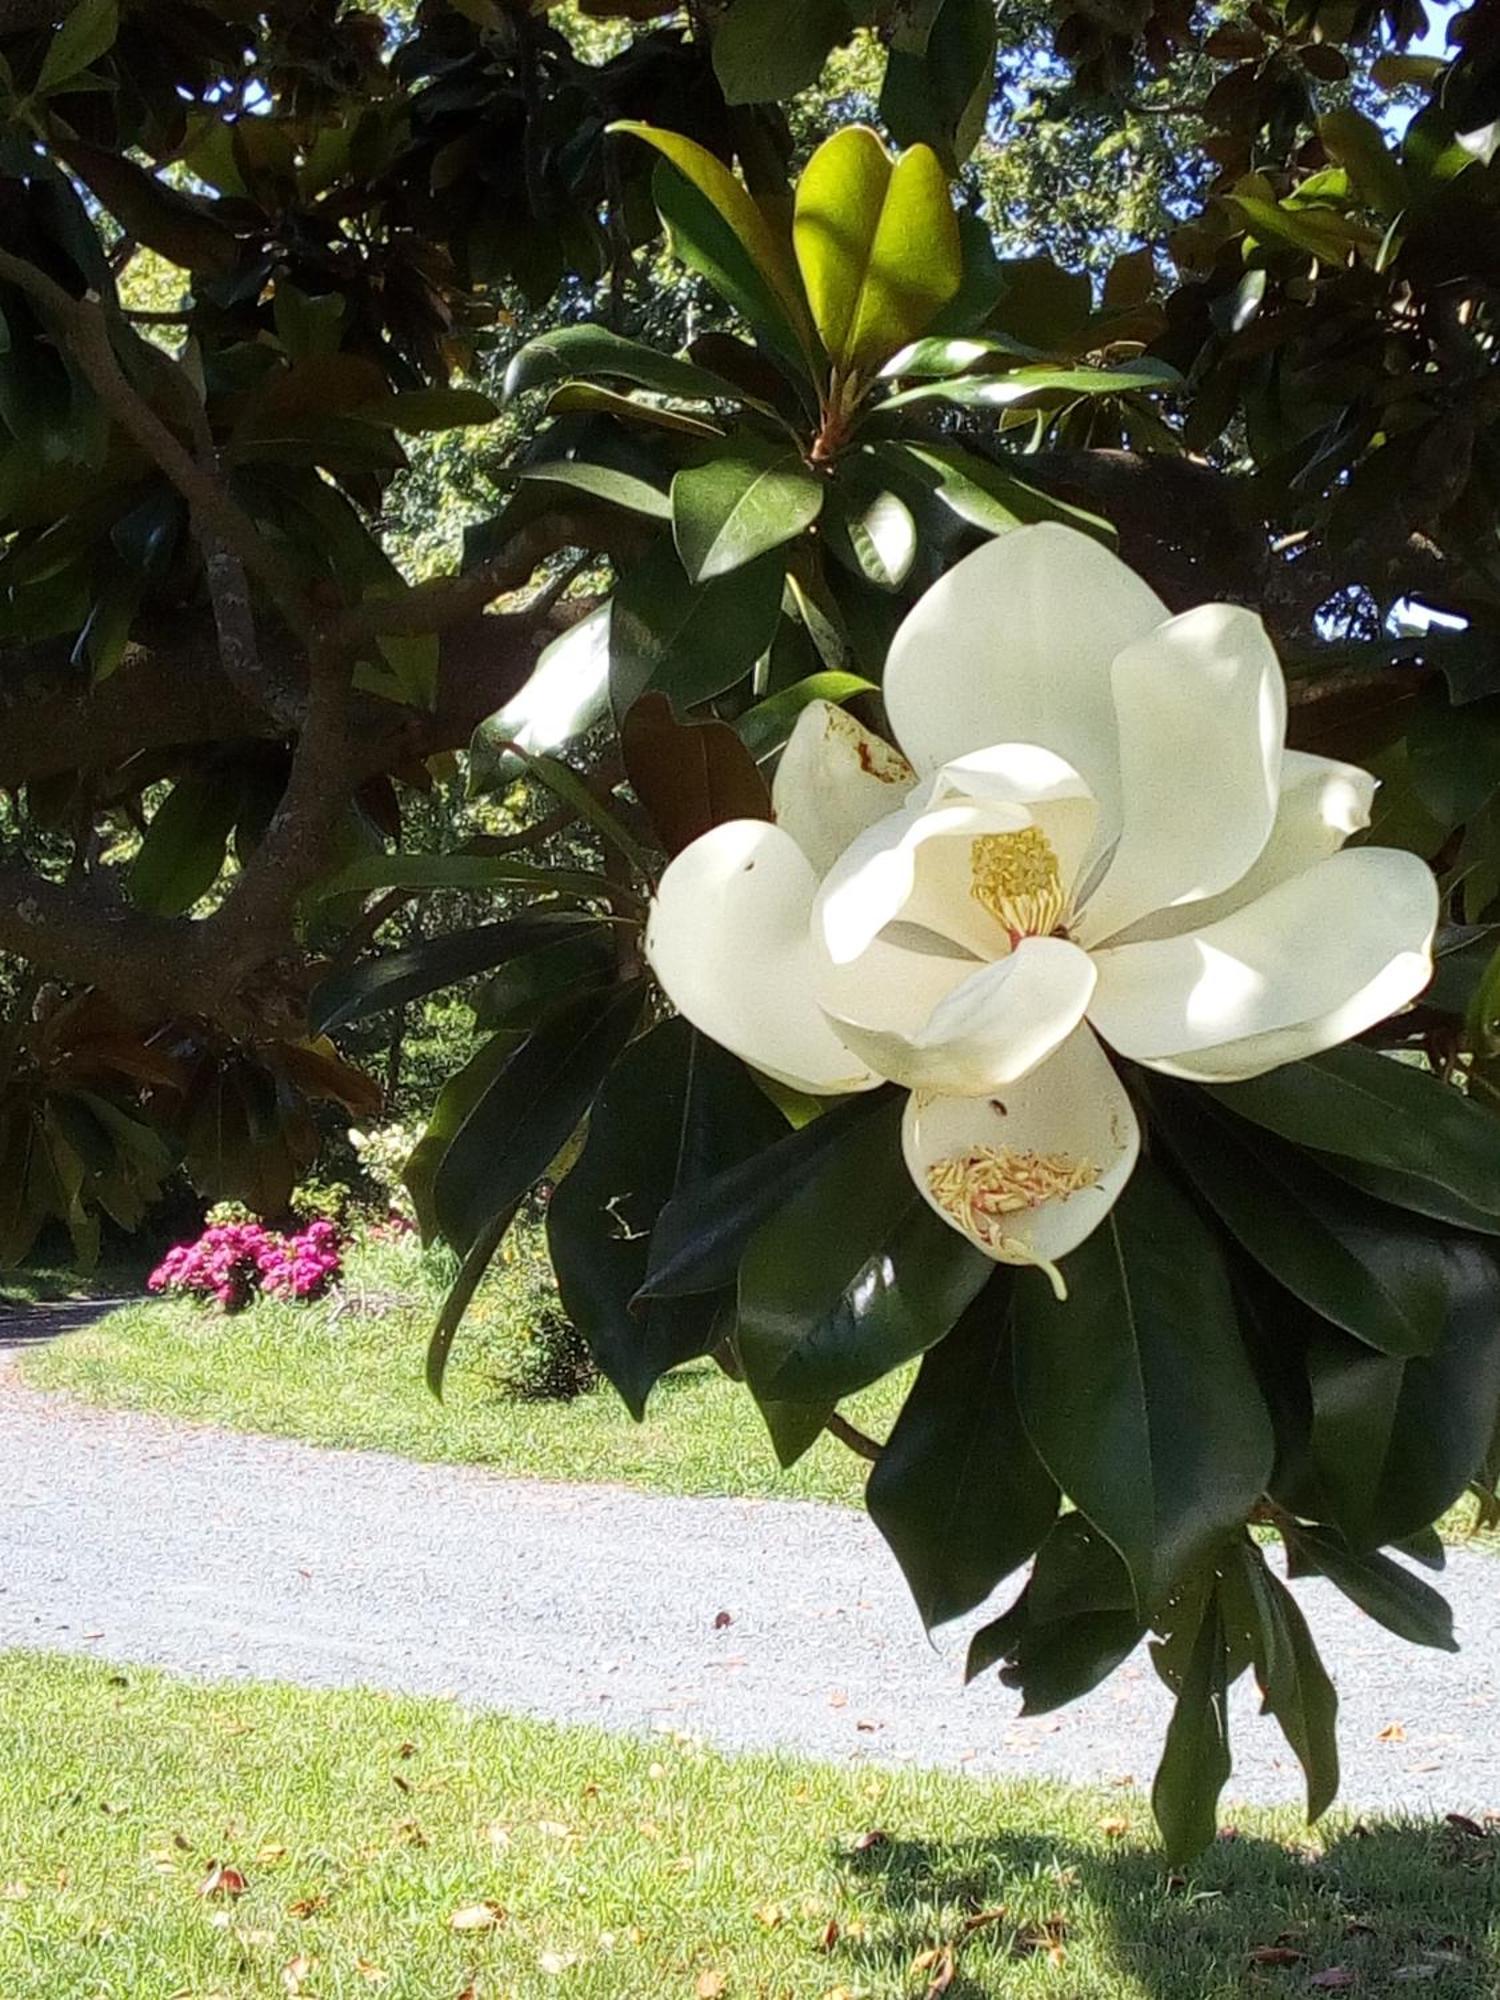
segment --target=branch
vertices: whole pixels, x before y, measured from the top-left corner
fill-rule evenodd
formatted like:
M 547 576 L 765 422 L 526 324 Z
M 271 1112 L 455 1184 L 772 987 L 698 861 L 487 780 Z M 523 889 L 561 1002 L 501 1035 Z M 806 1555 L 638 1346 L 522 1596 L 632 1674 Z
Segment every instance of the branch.
M 0 279 L 22 291 L 47 316 L 108 412 L 186 500 L 199 530 L 221 543 L 265 589 L 292 632 L 307 635 L 311 621 L 302 585 L 295 571 L 262 536 L 252 519 L 239 508 L 214 476 L 201 465 L 128 380 L 114 351 L 106 310 L 93 294 L 75 297 L 34 264 L 0 248 Z

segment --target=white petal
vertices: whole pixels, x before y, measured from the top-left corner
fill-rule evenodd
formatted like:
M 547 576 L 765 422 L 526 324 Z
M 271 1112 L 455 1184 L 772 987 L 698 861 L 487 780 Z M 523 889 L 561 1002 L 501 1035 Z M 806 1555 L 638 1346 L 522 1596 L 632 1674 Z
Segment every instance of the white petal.
M 818 894 L 813 921 L 835 965 L 849 964 L 867 950 L 888 924 L 898 921 L 927 928 L 985 960 L 1005 954 L 1011 943 L 1003 924 L 973 896 L 973 841 L 985 834 L 1019 831 L 1033 823 L 1025 806 L 955 803 L 933 806 L 913 805 L 882 820 L 857 838 L 829 871 Z
M 1147 913 L 1216 895 L 1243 877 L 1266 845 L 1275 816 L 1286 722 L 1286 689 L 1279 661 L 1259 617 L 1242 607 L 1209 603 L 1176 617 L 1121 652 L 1112 667 L 1112 680 L 1120 735 L 1121 835 L 1112 861 L 1082 916 L 1080 934 L 1086 943 L 1107 939 Z
M 1099 833 L 1099 804 L 1083 778 L 1071 765 L 1051 751 L 1032 744 L 1006 743 L 991 746 L 945 764 L 933 778 L 926 797 L 933 804 L 954 802 L 1023 804 L 1047 837 L 1058 857 L 1062 884 L 1069 893 L 1086 870 Z
M 845 849 L 868 826 L 902 806 L 916 778 L 908 760 L 841 707 L 822 700 L 811 702 L 800 713 L 781 757 L 771 790 L 776 821 L 792 835 L 821 877 Z
M 1279 883 L 1301 873 L 1341 849 L 1348 837 L 1369 826 L 1377 780 L 1361 768 L 1309 753 L 1289 749 L 1283 752 L 1277 812 L 1268 841 L 1251 869 L 1229 889 L 1205 902 L 1159 911 L 1133 925 L 1115 941 L 1121 943 L 1172 936 L 1203 928 L 1249 903 Z
M 1102 1223 L 1133 1169 L 1139 1149 L 1139 1129 L 1130 1101 L 1096 1037 L 1086 1026 L 1078 1028 L 1046 1061 L 996 1099 L 913 1094 L 902 1125 L 905 1156 L 917 1185 L 941 1217 L 1000 1262 L 1055 1264 Z M 964 1157 L 974 1148 L 1082 1163 L 1098 1173 L 1092 1184 L 1006 1216 L 1002 1224 L 1010 1248 L 983 1239 L 967 1228 L 934 1196 L 928 1172 L 937 1163 Z
M 1093 954 L 1100 979 L 1088 1015 L 1100 1034 L 1122 1054 L 1174 1075 L 1244 1078 L 1327 1049 L 1365 1030 L 1415 997 L 1431 977 L 1430 947 L 1438 912 L 1437 884 L 1426 865 L 1409 852 L 1360 847 L 1335 854 L 1215 923 L 1178 937 L 1110 947 Z
M 925 955 L 881 939 L 852 966 L 831 969 L 821 988 L 826 1010 L 839 1037 L 883 1077 L 910 1087 L 979 1097 L 1016 1080 L 1045 1060 L 1082 1020 L 1096 980 L 1088 955 L 1066 941 L 1052 938 L 1027 938 L 1008 956 L 990 965 Z
M 815 954 L 809 923 L 817 883 L 810 864 L 788 832 L 761 820 L 722 823 L 695 841 L 671 862 L 658 885 L 646 931 L 645 955 L 670 1000 L 696 1027 L 755 1067 L 793 1087 L 824 1094 L 864 1089 L 876 1081 L 832 1031 L 815 998 Z
M 1045 522 L 998 536 L 955 565 L 916 604 L 894 636 L 884 679 L 885 704 L 898 742 L 920 772 L 936 772 L 943 764 L 996 743 L 1040 744 L 1067 760 L 1090 784 L 1110 825 L 1118 823 L 1118 759 L 1110 664 L 1121 650 L 1163 622 L 1168 611 L 1148 585 L 1091 537 Z

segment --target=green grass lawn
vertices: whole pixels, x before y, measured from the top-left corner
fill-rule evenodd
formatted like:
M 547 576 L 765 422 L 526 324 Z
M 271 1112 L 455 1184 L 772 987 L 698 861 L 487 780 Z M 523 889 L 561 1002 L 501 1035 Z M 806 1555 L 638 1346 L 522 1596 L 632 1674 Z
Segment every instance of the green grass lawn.
M 903 2000 L 935 1990 L 953 1952 L 950 2000 L 1050 1996 L 1050 2000 L 1204 2000 L 1328 1990 L 1478 2000 L 1500 1981 L 1499 1840 L 1445 1826 L 1331 1824 L 1310 1837 L 1285 1815 L 1239 1814 L 1236 1833 L 1182 1875 L 1168 1875 L 1152 1843 L 1144 1798 L 934 1775 L 839 1769 L 765 1757 L 726 1761 L 677 1736 L 638 1740 L 470 1715 L 448 1703 L 258 1686 L 203 1687 L 136 1670 L 29 1655 L 0 1656 L 0 1993 L 8 2000 L 554 2000 Z
M 476 1298 L 453 1353 L 442 1404 L 425 1387 L 421 1367 L 441 1291 L 415 1254 L 355 1251 L 348 1266 L 350 1296 L 375 1310 L 332 1312 L 326 1301 L 294 1306 L 265 1300 L 232 1317 L 180 1300 L 153 1301 L 123 1309 L 96 1325 L 29 1350 L 21 1363 L 27 1381 L 97 1401 L 333 1445 L 380 1448 L 422 1459 L 487 1463 L 518 1475 L 622 1482 L 669 1492 L 816 1498 L 849 1503 L 859 1498 L 867 1465 L 826 1436 L 789 1472 L 780 1471 L 750 1395 L 706 1361 L 668 1378 L 658 1387 L 644 1424 L 637 1424 L 607 1385 L 568 1403 L 519 1403 L 505 1399 L 496 1381 L 506 1343 L 525 1336 L 504 1272 Z M 890 1429 L 909 1371 L 852 1400 L 845 1413 L 880 1437 Z

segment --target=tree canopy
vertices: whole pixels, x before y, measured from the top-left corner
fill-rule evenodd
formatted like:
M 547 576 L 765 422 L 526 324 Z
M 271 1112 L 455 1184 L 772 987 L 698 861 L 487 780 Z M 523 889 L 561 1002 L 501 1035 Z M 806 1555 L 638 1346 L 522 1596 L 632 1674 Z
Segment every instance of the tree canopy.
M 711 1351 L 748 1380 L 782 1456 L 795 1457 L 857 1386 L 924 1353 L 913 1394 L 871 1477 L 870 1503 L 931 1623 L 974 1607 L 1033 1554 L 1031 1581 L 974 1646 L 1043 1708 L 1095 1684 L 1150 1629 L 1178 1704 L 1156 1802 L 1176 1852 L 1205 1837 L 1223 1772 L 1222 1691 L 1248 1665 L 1306 1768 L 1315 1813 L 1336 1784 L 1332 1688 L 1251 1524 L 1409 1639 L 1452 1643 L 1440 1598 L 1383 1550 L 1432 1557 L 1431 1522 L 1471 1483 L 1494 1496 L 1500 1066 L 1500 5 L 1482 0 L 1432 21 L 1419 0 L 993 5 L 991 0 L 426 1 L 374 10 L 331 0 L 0 0 L 0 966 L 0 1260 L 16 1261 L 53 1220 L 87 1253 L 101 1211 L 132 1227 L 178 1163 L 202 1192 L 275 1212 L 316 1143 L 315 1104 L 375 1105 L 348 1030 L 408 1001 L 469 982 L 479 1040 L 441 1092 L 408 1174 L 419 1217 L 463 1262 L 429 1360 L 435 1384 L 466 1302 L 529 1190 L 560 1175 L 548 1227 L 567 1306 L 633 1408 L 671 1365 Z M 771 774 L 809 716 L 838 713 L 878 760 L 888 660 L 912 609 L 967 556 L 1044 522 L 1119 556 L 1171 614 L 1210 602 L 1256 613 L 1285 669 L 1291 751 L 1355 761 L 1381 779 L 1371 841 L 1432 864 L 1442 901 L 1435 979 L 1404 1010 L 1206 1090 L 1113 1040 L 1143 1155 L 1107 1226 L 1067 1252 L 1063 1305 L 1038 1271 L 995 1266 L 933 1215 L 901 1168 L 899 1092 L 821 1101 L 698 1031 L 644 924 L 665 863 L 712 829 L 771 820 Z M 436 894 L 448 915 L 393 949 L 392 913 Z

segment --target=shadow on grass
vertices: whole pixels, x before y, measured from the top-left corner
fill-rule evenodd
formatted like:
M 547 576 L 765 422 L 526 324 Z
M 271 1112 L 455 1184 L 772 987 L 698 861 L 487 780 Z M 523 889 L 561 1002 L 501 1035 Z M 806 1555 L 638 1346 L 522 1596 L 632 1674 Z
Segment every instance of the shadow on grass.
M 1092 1847 L 1020 1833 L 943 1844 L 890 1840 L 840 1861 L 881 1896 L 888 1918 L 867 1941 L 847 1942 L 848 1960 L 877 1993 L 894 1974 L 907 1981 L 899 1990 L 923 1993 L 923 1978 L 947 2000 L 985 2000 L 1014 1991 L 1054 1991 L 1073 2000 L 1222 2000 L 1231 1995 L 1347 1991 L 1357 1996 L 1423 1994 L 1431 2000 L 1488 2000 L 1500 1993 L 1500 1827 L 1487 1832 L 1425 1821 L 1342 1825 L 1285 1842 L 1231 1833 L 1184 1871 L 1170 1871 L 1159 1854 L 1138 1845 Z M 1029 1963 L 1046 1983 L 1024 1976 Z

